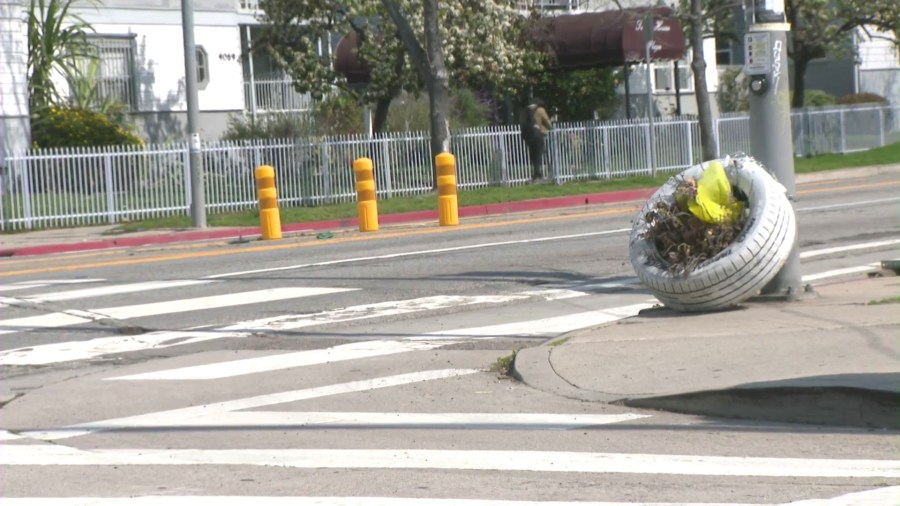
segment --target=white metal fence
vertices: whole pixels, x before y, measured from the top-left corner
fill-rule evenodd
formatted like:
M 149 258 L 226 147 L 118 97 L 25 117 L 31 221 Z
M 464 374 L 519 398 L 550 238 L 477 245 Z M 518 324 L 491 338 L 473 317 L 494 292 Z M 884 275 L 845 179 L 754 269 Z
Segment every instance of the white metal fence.
M 188 147 L 181 143 L 138 147 L 48 149 L 8 154 L 0 183 L 0 227 L 4 231 L 120 222 L 189 213 Z M 364 155 L 374 160 L 378 196 L 382 199 L 432 191 L 433 175 L 428 132 L 403 132 L 372 137 L 350 136 L 243 142 L 211 142 L 202 146 L 207 210 L 211 213 L 256 209 L 254 169 L 261 164 L 275 167 L 280 206 L 315 206 L 356 200 L 352 161 Z M 550 134 L 545 168 L 556 183 L 592 179 L 607 179 L 650 174 L 650 126 L 643 120 L 558 124 Z M 802 110 L 792 114 L 795 155 L 845 153 L 900 142 L 900 106 L 869 106 Z M 457 160 L 457 178 L 460 189 L 523 184 L 530 179 L 527 151 L 516 125 L 453 131 L 452 148 Z M 655 167 L 661 172 L 677 172 L 700 161 L 699 127 L 694 119 L 676 118 L 654 122 Z M 749 117 L 745 115 L 726 115 L 716 121 L 720 155 L 750 151 Z

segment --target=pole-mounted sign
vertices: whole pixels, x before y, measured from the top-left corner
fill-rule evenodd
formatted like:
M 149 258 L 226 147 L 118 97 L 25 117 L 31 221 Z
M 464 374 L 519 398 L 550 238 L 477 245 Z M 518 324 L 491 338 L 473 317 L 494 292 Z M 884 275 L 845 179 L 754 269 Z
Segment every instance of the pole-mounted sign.
M 795 191 L 792 131 L 790 112 L 790 94 L 787 70 L 787 33 L 791 27 L 786 22 L 784 0 L 746 0 L 745 9 L 750 27 L 745 36 L 745 61 L 743 70 L 749 80 L 749 90 L 751 153 L 786 189 L 789 198 L 793 203 Z M 763 290 L 761 294 L 794 297 L 802 292 L 798 244 L 795 240 L 792 251 L 785 265 L 775 278 Z

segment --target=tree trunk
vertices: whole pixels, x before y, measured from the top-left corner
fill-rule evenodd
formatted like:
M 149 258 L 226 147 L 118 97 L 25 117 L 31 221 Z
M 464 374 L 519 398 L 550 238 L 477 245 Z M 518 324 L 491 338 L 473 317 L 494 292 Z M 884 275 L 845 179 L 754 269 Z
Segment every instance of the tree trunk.
M 432 166 L 435 172 L 434 157 L 443 152 L 450 152 L 449 109 L 449 75 L 444 63 L 438 19 L 438 0 L 422 0 L 425 32 L 425 49 L 418 41 L 409 23 L 394 0 L 381 0 L 391 19 L 398 29 L 399 36 L 408 52 L 420 78 L 425 82 L 429 97 L 430 110 Z M 436 186 L 437 178 L 435 173 L 433 184 Z
M 695 88 L 695 95 L 697 103 L 702 156 L 702 160 L 710 160 L 718 157 L 718 150 L 714 128 L 709 94 L 706 81 L 706 66 L 703 49 L 703 14 L 701 0 L 691 0 L 691 46 L 693 50 L 691 65 Z
M 450 152 L 449 107 L 449 75 L 444 62 L 441 37 L 438 20 L 438 0 L 423 0 L 423 13 L 425 32 L 426 52 L 428 60 L 429 74 L 425 80 L 429 94 L 432 160 L 439 154 L 443 152 Z
M 393 98 L 388 97 L 386 98 L 380 98 L 376 101 L 373 119 L 373 129 L 374 133 L 382 133 L 385 129 L 388 117 L 389 108 Z
M 805 58 L 802 54 L 794 57 L 794 63 L 793 75 L 794 79 L 794 90 L 791 108 L 802 108 L 804 103 L 805 93 L 805 73 L 807 70 L 809 59 Z

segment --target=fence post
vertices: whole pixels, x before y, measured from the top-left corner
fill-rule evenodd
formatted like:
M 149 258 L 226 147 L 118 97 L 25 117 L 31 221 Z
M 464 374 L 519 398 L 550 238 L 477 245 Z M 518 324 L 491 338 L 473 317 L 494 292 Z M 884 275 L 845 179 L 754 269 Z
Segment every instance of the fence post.
M 693 144 L 694 140 L 693 135 L 693 127 L 692 122 L 689 121 L 684 123 L 687 130 L 687 162 L 686 167 L 689 167 L 693 165 Z M 721 157 L 719 150 L 718 143 L 716 143 L 717 151 L 716 155 Z M 716 121 L 716 127 L 714 130 L 717 134 L 718 128 L 718 118 Z
M 383 155 L 382 158 L 382 164 L 381 172 L 383 176 L 383 190 L 386 194 L 386 198 L 392 198 L 393 194 L 392 181 L 392 171 L 388 138 L 383 138 L 381 143 Z
M 879 146 L 885 146 L 885 130 L 884 111 L 884 107 L 882 106 L 878 108 L 878 112 L 879 122 L 878 120 L 879 128 L 879 136 L 880 142 Z
M 106 193 L 108 222 L 112 224 L 116 222 L 115 217 L 116 204 L 115 201 L 115 195 L 114 180 L 112 172 L 112 156 L 108 153 L 104 155 L 104 169 Z
M 844 110 L 842 109 L 839 113 L 840 137 L 840 151 L 842 154 L 847 152 L 846 151 L 845 126 L 844 119 Z
M 651 124 L 647 122 L 645 132 L 645 144 L 646 142 L 645 154 L 649 169 L 651 177 L 655 177 L 655 167 L 652 158 L 652 141 Z
M 549 135 L 550 139 L 549 146 L 550 151 L 551 167 L 550 175 L 555 185 L 560 183 L 559 175 L 560 173 L 560 165 L 558 157 L 558 143 L 556 140 L 559 134 L 559 130 L 552 130 Z
M 185 212 L 190 216 L 192 188 L 190 173 L 190 152 L 189 147 L 186 143 L 183 147 L 183 171 Z
M 326 141 L 321 143 L 321 162 L 323 185 L 323 191 L 326 203 L 330 204 L 332 201 L 333 194 L 332 196 L 329 166 L 328 147 L 328 142 Z
M 22 192 L 23 212 L 25 220 L 25 225 L 27 229 L 31 229 L 33 227 L 32 220 L 32 199 L 30 179 L 31 162 L 35 160 L 26 158 L 23 163 L 22 178 Z
M 506 133 L 500 128 L 497 133 L 500 133 L 498 146 L 500 154 L 500 180 L 499 182 L 501 186 L 509 186 L 509 170 L 507 156 Z
M 611 179 L 611 163 L 612 165 L 610 149 L 609 132 L 609 128 L 604 127 L 602 128 L 603 136 L 603 161 L 605 168 L 605 173 L 606 179 Z

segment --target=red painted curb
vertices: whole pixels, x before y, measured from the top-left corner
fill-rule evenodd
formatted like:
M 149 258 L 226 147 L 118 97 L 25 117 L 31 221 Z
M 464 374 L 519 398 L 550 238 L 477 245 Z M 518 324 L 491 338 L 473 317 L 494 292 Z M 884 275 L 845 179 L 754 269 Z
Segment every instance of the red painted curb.
M 0 250 L 0 257 L 39 255 L 82 251 L 121 247 L 131 247 L 182 242 L 250 237 L 260 236 L 260 227 L 243 227 L 226 229 L 179 231 L 163 234 L 121 238 L 89 242 L 56 244 Z M 547 209 L 629 201 L 646 199 L 654 192 L 655 188 L 640 189 L 571 196 L 469 206 L 459 208 L 459 217 L 472 217 Z M 282 226 L 282 232 L 310 231 L 358 227 L 357 217 L 333 220 L 287 224 Z M 379 224 L 392 224 L 438 220 L 438 210 L 425 210 L 379 216 Z

